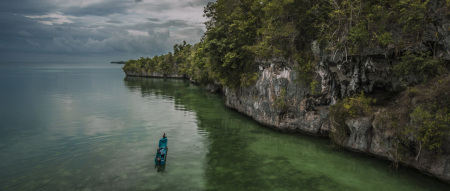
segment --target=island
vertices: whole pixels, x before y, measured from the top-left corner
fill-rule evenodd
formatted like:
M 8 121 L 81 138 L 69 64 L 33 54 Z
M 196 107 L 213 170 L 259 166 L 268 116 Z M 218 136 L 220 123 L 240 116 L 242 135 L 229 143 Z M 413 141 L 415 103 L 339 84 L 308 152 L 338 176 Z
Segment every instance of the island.
M 126 61 L 112 61 L 109 63 L 114 64 L 126 64 Z

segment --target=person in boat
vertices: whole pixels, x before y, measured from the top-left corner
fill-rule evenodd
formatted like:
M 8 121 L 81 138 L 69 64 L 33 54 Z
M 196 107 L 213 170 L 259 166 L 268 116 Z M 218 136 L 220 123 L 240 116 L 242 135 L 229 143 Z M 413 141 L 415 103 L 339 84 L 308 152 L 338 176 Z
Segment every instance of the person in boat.
M 157 152 L 158 154 L 162 154 L 162 152 L 161 151 L 165 148 L 159 147 L 158 146 Z M 162 139 L 166 139 L 167 138 L 164 132 L 163 137 Z

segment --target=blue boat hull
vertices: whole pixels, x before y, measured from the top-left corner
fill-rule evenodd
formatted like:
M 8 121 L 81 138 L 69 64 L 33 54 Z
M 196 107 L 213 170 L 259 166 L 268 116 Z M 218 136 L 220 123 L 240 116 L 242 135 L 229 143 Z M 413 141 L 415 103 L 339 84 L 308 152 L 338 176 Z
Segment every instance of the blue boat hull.
M 164 138 L 160 139 L 158 147 L 155 158 L 155 165 L 165 165 L 167 157 L 167 150 L 168 152 L 167 141 L 168 141 L 167 138 Z
M 161 152 L 156 154 L 155 160 L 155 164 L 158 165 L 165 165 L 165 163 L 166 161 L 168 148 L 166 147 L 162 149 Z

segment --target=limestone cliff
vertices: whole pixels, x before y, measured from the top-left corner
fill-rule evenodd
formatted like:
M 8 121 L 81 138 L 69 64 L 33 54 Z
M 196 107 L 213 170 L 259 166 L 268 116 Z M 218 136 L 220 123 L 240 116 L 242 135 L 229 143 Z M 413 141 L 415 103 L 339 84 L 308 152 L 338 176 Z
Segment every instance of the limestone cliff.
M 269 63 L 261 63 L 260 68 L 260 77 L 254 86 L 248 87 L 243 87 L 236 89 L 225 88 L 224 92 L 226 96 L 226 105 L 248 115 L 260 123 L 285 131 L 300 131 L 315 134 L 321 134 L 329 131 L 328 112 L 328 106 L 331 102 L 330 97 L 317 97 L 311 96 L 309 85 L 306 86 L 296 82 L 298 74 L 286 65 L 285 61 L 281 60 L 277 60 Z
M 330 131 L 330 123 L 328 120 L 328 106 L 335 103 L 338 98 L 349 96 L 362 90 L 368 92 L 372 92 L 376 90 L 391 91 L 397 91 L 401 88 L 399 80 L 392 74 L 391 63 L 383 59 L 379 59 L 368 57 L 355 57 L 343 62 L 321 61 L 317 69 L 316 80 L 320 81 L 315 94 L 312 93 L 309 84 L 305 85 L 298 81 L 298 72 L 289 67 L 286 60 L 275 60 L 260 63 L 260 76 L 255 85 L 250 87 L 243 87 L 236 89 L 225 88 L 226 102 L 227 106 L 234 108 L 241 112 L 246 114 L 265 125 L 271 126 L 284 131 L 301 131 L 316 134 L 322 134 Z
M 395 137 L 399 134 L 386 122 L 386 118 L 401 114 L 393 111 L 393 107 L 403 107 L 407 104 L 404 100 L 409 99 L 409 102 L 417 102 L 414 96 L 398 93 L 405 90 L 408 84 L 415 84 L 419 80 L 413 75 L 405 76 L 401 79 L 394 74 L 393 69 L 399 59 L 390 59 L 397 56 L 401 51 L 424 52 L 429 51 L 436 57 L 443 58 L 447 64 L 450 60 L 450 23 L 446 15 L 437 11 L 432 11 L 433 21 L 424 27 L 425 31 L 421 41 L 402 50 L 389 47 L 368 49 L 362 55 L 348 55 L 342 52 L 335 52 L 326 54 L 319 49 L 316 43 L 312 45 L 317 63 L 314 79 L 319 82 L 318 87 L 312 91 L 309 84 L 303 84 L 297 80 L 300 74 L 295 69 L 295 63 L 281 58 L 261 61 L 257 61 L 259 66 L 259 77 L 253 86 L 232 89 L 224 87 L 224 93 L 226 97 L 226 105 L 243 113 L 263 124 L 282 131 L 295 132 L 304 132 L 316 135 L 325 135 L 336 130 L 335 125 L 330 122 L 329 113 L 329 108 L 339 100 L 362 91 L 379 98 L 380 106 L 375 107 L 375 112 L 369 116 L 345 120 L 348 131 L 347 138 L 338 144 L 348 149 L 373 155 L 416 168 L 422 172 L 450 183 L 450 136 L 445 141 L 441 153 L 424 152 L 416 161 L 417 145 L 402 146 Z M 438 10 L 438 1 L 431 1 L 430 10 Z M 448 99 L 447 92 L 441 91 L 443 98 Z M 392 98 L 391 94 L 397 94 L 396 98 Z M 422 91 L 428 91 L 425 87 Z M 449 81 L 450 77 L 445 77 Z
M 282 58 L 276 58 L 265 60 L 257 60 L 255 64 L 259 66 L 258 77 L 255 84 L 248 87 L 231 88 L 223 87 L 222 91 L 226 97 L 226 105 L 237 110 L 263 124 L 282 131 L 291 132 L 302 132 L 317 135 L 326 135 L 337 130 L 334 124 L 330 120 L 330 107 L 340 99 L 351 96 L 362 91 L 378 98 L 381 105 L 376 107 L 374 113 L 368 116 L 344 120 L 348 131 L 347 137 L 338 144 L 351 150 L 366 153 L 411 166 L 425 173 L 450 183 L 450 137 L 446 142 L 442 153 L 437 157 L 436 153 L 425 152 L 415 161 L 416 145 L 409 146 L 410 151 L 405 151 L 400 155 L 402 149 L 395 137 L 397 132 L 387 125 L 385 119 L 389 115 L 398 115 L 389 107 L 402 107 L 401 101 L 404 97 L 391 98 L 390 94 L 397 94 L 406 89 L 408 84 L 417 83 L 419 79 L 414 75 L 407 75 L 400 78 L 394 75 L 393 68 L 399 61 L 399 55 L 405 52 L 431 52 L 433 57 L 443 58 L 448 63 L 450 59 L 450 25 L 448 13 L 439 11 L 439 0 L 431 0 L 429 8 L 431 22 L 423 26 L 424 30 L 422 36 L 414 36 L 413 41 L 405 41 L 402 50 L 398 50 L 398 46 L 389 43 L 382 47 L 372 47 L 359 51 L 357 55 L 347 55 L 347 51 L 342 52 L 336 51 L 326 53 L 318 48 L 318 42 L 312 42 L 312 51 L 317 62 L 314 79 L 319 85 L 312 90 L 309 84 L 304 84 L 298 80 L 300 73 L 295 69 L 296 63 L 290 60 Z M 170 77 L 181 78 L 185 76 L 143 72 L 139 73 L 127 72 L 128 76 L 160 77 Z M 392 34 L 392 38 L 399 38 L 402 34 L 402 29 L 395 29 Z M 219 91 L 220 85 L 208 85 L 210 91 Z M 137 70 L 143 70 L 140 66 Z

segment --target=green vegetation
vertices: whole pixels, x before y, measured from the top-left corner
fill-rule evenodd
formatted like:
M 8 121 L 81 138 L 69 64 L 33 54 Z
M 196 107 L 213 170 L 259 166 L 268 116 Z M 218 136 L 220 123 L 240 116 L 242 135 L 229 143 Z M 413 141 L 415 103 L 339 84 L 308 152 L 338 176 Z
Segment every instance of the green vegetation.
M 424 33 L 425 23 L 433 22 L 433 18 L 428 14 L 429 0 L 383 0 L 379 1 L 345 0 L 340 1 L 330 0 L 219 0 L 208 3 L 204 10 L 204 16 L 209 20 L 205 23 L 207 30 L 199 44 L 191 45 L 185 43 L 174 46 L 174 53 L 154 57 L 128 61 L 124 68 L 125 72 L 133 72 L 139 74 L 151 72 L 170 73 L 176 73 L 188 76 L 199 83 L 207 83 L 218 82 L 225 86 L 230 87 L 248 86 L 254 84 L 258 76 L 258 68 L 254 58 L 267 59 L 278 58 L 282 57 L 289 61 L 291 68 L 297 68 L 300 83 L 310 85 L 314 90 L 314 68 L 317 62 L 312 54 L 311 45 L 314 40 L 318 40 L 321 49 L 333 53 L 340 51 L 349 55 L 362 54 L 367 50 L 374 47 L 404 49 L 419 43 Z M 423 58 L 426 66 L 412 65 L 403 65 L 398 67 L 399 74 L 404 75 L 416 71 L 415 67 L 422 67 L 417 70 L 427 70 L 429 65 L 438 65 L 433 57 L 430 62 L 426 61 L 427 57 L 419 54 L 418 58 Z M 441 1 L 438 7 L 440 12 L 449 13 L 449 2 Z M 401 58 L 405 63 L 409 62 L 414 54 L 406 54 Z M 442 36 L 436 35 L 436 42 L 442 40 Z M 431 48 L 434 56 L 436 47 L 435 43 Z
M 389 139 L 395 146 L 392 155 L 396 163 L 400 162 L 407 156 L 415 155 L 415 160 L 419 160 L 419 157 L 426 153 L 425 159 L 430 159 L 429 156 L 438 156 L 439 153 L 449 152 L 449 149 L 445 150 L 446 139 L 450 134 L 450 76 L 448 74 L 442 75 L 430 80 L 423 84 L 416 85 L 412 87 L 408 87 L 407 90 L 399 94 L 397 98 L 386 107 L 382 115 L 382 122 L 376 125 L 376 126 L 389 134 Z
M 423 53 L 425 52 L 414 54 L 410 52 L 406 52 L 403 56 L 400 57 L 400 62 L 394 66 L 394 71 L 397 75 L 401 76 L 414 75 L 418 77 L 422 81 L 426 81 L 438 75 L 443 73 L 445 70 L 445 64 L 443 60 L 432 56 L 428 53 Z
M 319 93 L 321 92 L 316 92 L 316 88 L 318 87 L 319 83 L 317 80 L 312 80 L 310 83 L 311 94 L 313 95 Z
M 362 54 L 367 48 L 378 47 L 394 47 L 398 50 L 412 46 L 416 44 L 420 41 L 425 29 L 424 25 L 432 20 L 427 13 L 427 8 L 429 4 L 429 0 L 387 0 L 375 1 L 353 0 L 345 0 L 339 1 L 329 0 L 329 7 L 317 7 L 318 10 L 324 10 L 328 12 L 328 19 L 322 24 L 323 30 L 321 41 L 327 44 L 327 49 L 332 52 L 341 51 L 347 54 Z M 448 6 L 444 2 L 440 2 L 441 6 L 448 11 Z
M 407 91 L 408 96 L 415 101 L 410 107 L 409 116 L 410 121 L 409 124 L 405 124 L 404 129 L 402 129 L 403 140 L 412 140 L 408 138 L 413 138 L 412 142 L 417 148 L 415 149 L 417 153 L 416 160 L 418 160 L 423 149 L 424 149 L 430 152 L 439 153 L 443 151 L 443 145 L 446 139 L 450 134 L 450 97 L 448 92 L 450 92 L 450 76 L 439 77 L 433 81 L 423 85 L 419 85 L 411 90 Z M 414 93 L 414 97 L 410 95 Z
M 428 80 L 424 83 L 409 87 L 394 100 L 378 114 L 382 117 L 375 126 L 382 134 L 386 131 L 386 140 L 389 140 L 394 146 L 391 154 L 394 158 L 394 165 L 396 166 L 407 156 L 415 155 L 416 162 L 425 151 L 428 155 L 424 157 L 436 156 L 440 153 L 445 153 L 450 151 L 443 146 L 449 143 L 445 140 L 450 136 L 450 76 L 443 69 L 444 75 L 439 75 L 433 78 L 428 76 Z M 332 141 L 340 145 L 345 145 L 350 133 L 345 121 L 351 118 L 357 118 L 372 115 L 374 108 L 375 99 L 365 97 L 363 93 L 359 95 L 343 99 L 334 105 L 330 107 L 330 119 L 335 129 L 329 135 Z
M 405 136 L 412 136 L 417 144 L 419 148 L 417 154 L 416 159 L 417 161 L 423 148 L 431 151 L 440 152 L 444 141 L 448 137 L 450 129 L 450 115 L 449 108 L 439 109 L 435 112 L 431 112 L 418 106 L 414 110 L 410 115 L 411 119 L 411 125 L 407 126 L 403 132 Z
M 286 111 L 288 108 L 287 104 L 285 100 L 286 100 L 286 89 L 282 87 L 281 86 L 279 94 L 274 98 L 274 107 L 281 111 L 282 113 Z
M 316 64 L 313 58 L 311 58 L 311 55 L 305 56 L 301 56 L 297 54 L 295 56 L 297 64 L 293 67 L 299 75 L 297 81 L 301 83 L 306 85 L 311 84 L 311 90 L 316 89 L 314 88 L 312 83 L 316 83 L 314 82 L 315 68 Z M 318 84 L 313 84 L 316 85 Z
M 139 74 L 150 73 L 156 72 L 165 74 L 174 73 L 177 71 L 176 66 L 173 60 L 173 57 L 171 53 L 168 54 L 159 56 L 156 56 L 152 58 L 141 58 L 137 60 L 131 60 L 127 61 L 123 69 L 123 70 L 127 71 L 131 71 L 135 72 Z
M 345 123 L 346 119 L 355 118 L 366 116 L 370 116 L 372 114 L 373 110 L 371 105 L 375 103 L 376 99 L 364 96 L 363 90 L 359 95 L 354 95 L 356 96 L 346 98 L 331 106 L 330 109 L 330 119 L 332 123 L 335 128 L 335 130 L 331 132 L 329 136 L 334 143 L 344 143 L 347 139 L 349 135 L 349 129 Z

